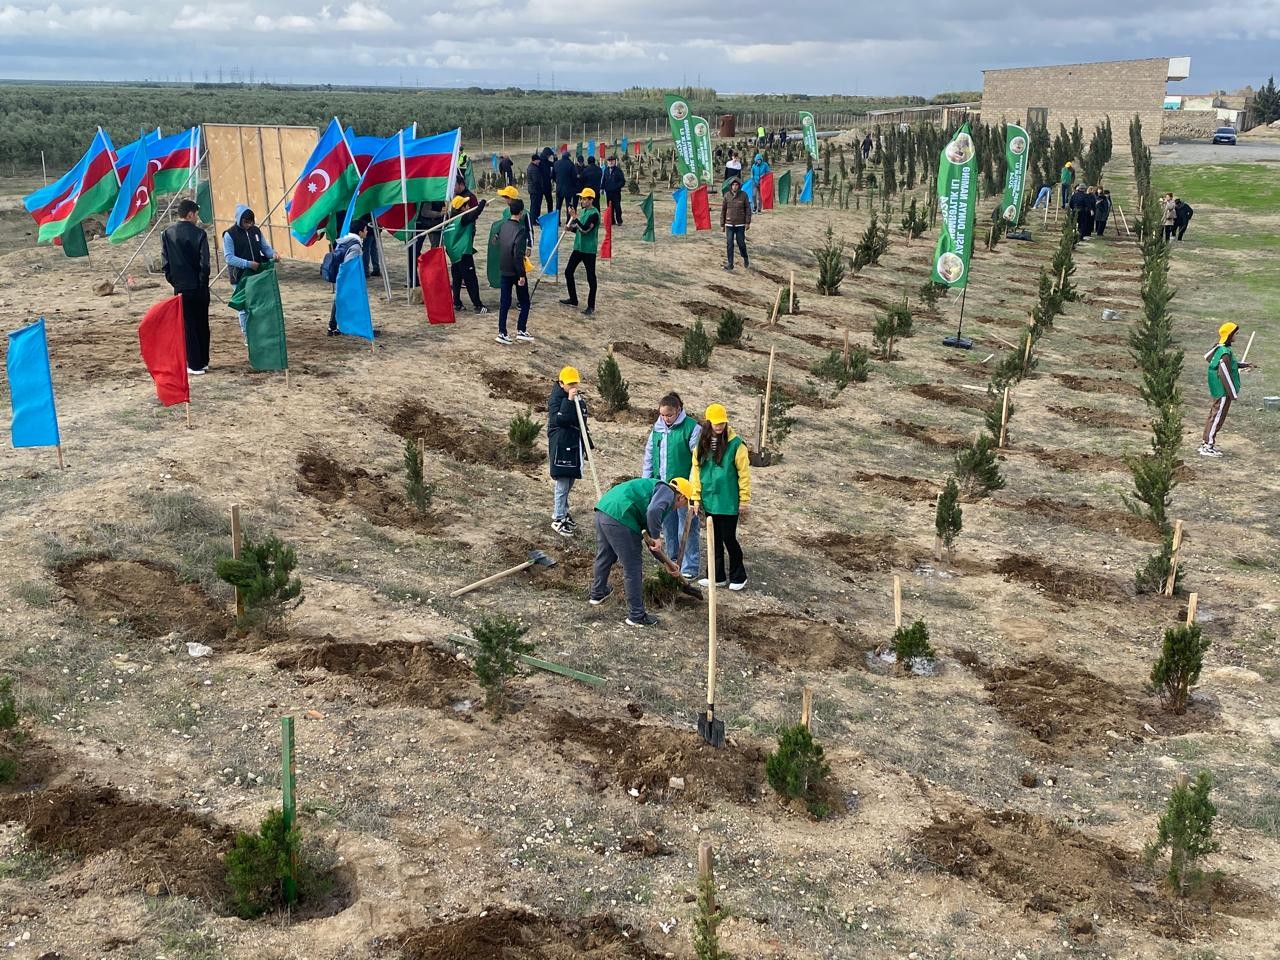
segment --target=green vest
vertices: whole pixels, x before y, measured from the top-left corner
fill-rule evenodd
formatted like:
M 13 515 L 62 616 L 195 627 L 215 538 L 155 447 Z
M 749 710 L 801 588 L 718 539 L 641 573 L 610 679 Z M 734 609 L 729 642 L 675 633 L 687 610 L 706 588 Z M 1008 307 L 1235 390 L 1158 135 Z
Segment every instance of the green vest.
M 655 478 L 636 478 L 619 484 L 607 491 L 596 505 L 596 509 L 616 520 L 639 535 L 647 526 L 647 510 L 655 491 L 663 482 Z
M 442 244 L 451 262 L 456 263 L 463 257 L 474 253 L 475 219 L 464 225 L 461 221 L 461 214 L 449 222 L 442 230 Z
M 729 443 L 721 462 L 717 464 L 709 454 L 705 460 L 700 459 L 699 464 L 702 507 L 708 513 L 715 514 L 736 515 L 739 511 L 739 485 L 735 460 L 737 449 L 744 443 L 740 437 L 735 436 Z
M 578 212 L 579 231 L 574 234 L 573 251 L 592 256 L 597 254 L 601 222 L 599 218 L 599 210 L 593 206 L 590 210 L 584 207 Z M 585 226 L 590 212 L 595 212 L 597 216 L 596 228 L 588 234 L 584 235 L 581 228 Z
M 692 470 L 692 452 L 689 446 L 690 439 L 698 423 L 691 417 L 686 415 L 683 421 L 661 433 L 655 430 L 651 433 L 650 444 L 650 463 L 655 476 L 666 483 L 677 477 L 689 478 Z M 665 471 L 663 471 L 663 445 L 666 452 Z
M 509 206 L 502 213 L 499 219 L 493 223 L 490 229 L 487 251 L 486 270 L 488 284 L 490 288 L 497 289 L 501 287 L 500 253 L 496 250 L 498 232 L 501 228 L 502 224 L 509 219 L 511 215 Z
M 1227 360 L 1232 383 L 1238 394 L 1240 382 L 1237 362 L 1230 347 L 1224 344 L 1219 346 L 1210 358 L 1207 373 L 1208 387 L 1213 398 L 1223 398 L 1228 392 L 1225 385 L 1221 381 L 1219 366 L 1225 356 Z

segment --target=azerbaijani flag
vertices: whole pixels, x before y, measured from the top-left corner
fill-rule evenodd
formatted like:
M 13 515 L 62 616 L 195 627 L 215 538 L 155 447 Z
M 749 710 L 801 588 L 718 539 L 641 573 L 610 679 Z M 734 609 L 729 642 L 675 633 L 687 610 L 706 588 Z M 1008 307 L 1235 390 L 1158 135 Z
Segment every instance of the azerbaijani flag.
M 72 172 L 76 175 L 68 190 L 39 213 L 28 206 L 39 224 L 37 243 L 52 242 L 93 214 L 110 210 L 119 191 L 120 183 L 117 177 L 113 159 L 115 152 L 108 135 L 100 126 L 88 150 Z M 43 191 L 37 191 L 28 201 Z M 57 182 L 63 185 L 65 177 Z
M 54 209 L 71 196 L 78 185 L 88 158 L 88 153 L 75 166 L 56 181 L 34 192 L 23 199 L 24 208 L 32 215 L 38 225 L 45 223 Z
M 342 233 L 349 232 L 354 219 L 386 207 L 436 201 L 447 204 L 452 198 L 457 171 L 461 136 L 460 127 L 449 132 L 425 138 L 413 138 L 402 131 L 385 142 L 362 175 L 349 204 Z
M 133 162 L 140 157 L 139 151 L 143 149 L 145 145 L 159 140 L 162 132 L 158 128 L 150 133 L 144 135 L 139 139 L 116 150 L 115 168 L 122 185 L 128 178 Z M 145 158 L 146 154 L 140 154 Z
M 178 193 L 190 188 L 197 173 L 200 160 L 200 126 L 195 126 L 183 132 L 150 142 L 147 151 L 149 164 L 151 168 L 155 195 L 163 195 Z
M 286 210 L 291 232 L 303 245 L 312 245 L 330 216 L 343 210 L 349 202 L 359 178 L 357 163 L 343 130 L 335 117 L 320 137 L 305 166 Z
M 154 161 L 145 160 L 147 144 L 145 139 L 130 145 L 135 148 L 115 202 L 106 224 L 106 232 L 111 243 L 121 243 L 137 235 L 149 226 L 155 216 L 154 191 Z

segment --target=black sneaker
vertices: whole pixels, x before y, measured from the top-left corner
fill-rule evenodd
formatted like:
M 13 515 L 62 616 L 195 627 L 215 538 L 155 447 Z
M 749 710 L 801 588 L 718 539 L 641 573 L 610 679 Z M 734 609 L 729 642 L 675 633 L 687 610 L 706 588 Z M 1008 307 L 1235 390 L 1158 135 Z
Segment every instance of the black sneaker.
M 566 514 L 562 519 L 563 524 L 572 530 L 576 530 L 577 526 L 576 522 L 570 514 Z
M 562 299 L 559 301 L 562 305 L 575 306 L 579 305 L 577 301 L 573 299 Z
M 340 331 L 336 328 L 329 328 L 327 331 L 327 336 L 332 337 L 341 335 Z
M 595 312 L 595 308 L 589 307 L 582 311 L 583 316 L 593 316 Z
M 486 314 L 490 312 L 487 307 L 483 305 L 473 307 L 473 312 L 476 314 Z
M 723 269 L 727 272 L 732 272 L 734 268 L 732 265 L 726 265 Z
M 659 622 L 658 618 L 646 612 L 638 618 L 628 616 L 624 622 L 627 626 L 656 626 Z
M 455 311 L 461 311 L 463 308 L 463 303 L 455 301 L 453 307 Z

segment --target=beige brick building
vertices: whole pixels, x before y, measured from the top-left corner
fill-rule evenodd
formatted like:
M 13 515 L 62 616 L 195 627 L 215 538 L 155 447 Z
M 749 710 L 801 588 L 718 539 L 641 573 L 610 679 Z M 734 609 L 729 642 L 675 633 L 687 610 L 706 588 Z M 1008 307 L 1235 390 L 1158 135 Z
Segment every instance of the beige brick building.
M 1116 153 L 1128 153 L 1128 124 L 1135 114 L 1141 118 L 1146 145 L 1157 144 L 1163 127 L 1165 96 L 1168 82 L 1187 78 L 1191 61 L 1187 58 L 1162 58 L 992 70 L 985 70 L 981 114 L 983 122 L 995 124 L 1003 120 L 1025 123 L 1039 119 L 1047 123 L 1050 132 L 1056 132 L 1060 123 L 1069 129 L 1077 119 L 1088 138 L 1095 126 L 1109 116 L 1112 123 Z

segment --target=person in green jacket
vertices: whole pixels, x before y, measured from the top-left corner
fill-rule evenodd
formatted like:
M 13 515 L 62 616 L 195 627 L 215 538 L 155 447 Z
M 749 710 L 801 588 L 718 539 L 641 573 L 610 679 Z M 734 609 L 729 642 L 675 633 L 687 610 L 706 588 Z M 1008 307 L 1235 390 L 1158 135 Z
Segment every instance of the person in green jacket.
M 1075 178 L 1075 171 L 1072 163 L 1068 160 L 1065 164 L 1061 172 L 1060 181 L 1060 186 L 1061 198 L 1060 207 L 1065 210 L 1067 208 L 1072 190 L 1072 185 Z
M 469 191 L 457 195 L 453 198 L 448 221 L 441 231 L 442 242 L 451 265 L 452 291 L 455 311 L 462 309 L 461 292 L 465 284 L 474 313 L 481 314 L 489 312 L 481 301 L 474 259 L 474 245 L 476 221 L 486 207 L 486 201 L 478 199 Z
M 657 418 L 647 442 L 643 459 L 641 477 L 653 477 L 668 482 L 677 477 L 689 478 L 692 472 L 692 458 L 701 434 L 701 425 L 686 413 L 680 395 L 671 391 L 661 399 Z M 699 569 L 699 524 L 693 523 L 689 528 L 681 561 L 681 574 L 688 580 L 696 579 Z M 668 513 L 662 529 L 672 558 L 676 556 L 687 517 L 687 509 L 682 509 Z
M 658 531 L 658 536 L 650 538 L 652 549 L 663 550 L 662 527 L 667 514 L 687 507 L 692 493 L 691 481 L 678 477 L 666 483 L 656 478 L 636 478 L 618 483 L 603 495 L 595 507 L 595 528 L 598 546 L 593 568 L 593 578 L 588 601 L 593 606 L 603 604 L 613 591 L 608 582 L 613 565 L 619 562 L 623 569 L 625 594 L 628 602 L 628 615 L 624 623 L 630 626 L 654 626 L 659 621 L 646 611 L 644 605 L 642 557 L 645 535 L 651 531 Z M 666 567 L 673 576 L 680 571 L 673 562 Z
M 1251 364 L 1236 361 L 1232 349 L 1232 344 L 1239 328 L 1235 323 L 1227 322 L 1220 325 L 1218 343 L 1206 353 L 1208 386 L 1213 402 L 1202 436 L 1202 445 L 1199 450 L 1201 456 L 1219 458 L 1224 454 L 1216 449 L 1216 438 L 1233 401 L 1238 398 L 1240 386 L 1239 370 L 1250 368 Z
M 596 264 L 600 227 L 600 214 L 595 205 L 596 191 L 588 187 L 579 191 L 579 209 L 575 220 L 570 221 L 570 231 L 574 233 L 573 249 L 566 268 L 565 275 L 568 296 L 559 302 L 565 305 L 577 306 L 578 302 L 574 276 L 579 263 L 584 265 L 589 288 L 587 306 L 583 313 L 584 317 L 594 315 L 597 287 Z
M 501 289 L 501 274 L 498 248 L 498 234 L 503 223 L 511 217 L 510 206 L 511 201 L 519 198 L 519 191 L 514 186 L 508 185 L 498 190 L 497 194 L 504 205 L 500 218 L 491 225 L 488 242 L 486 267 L 487 271 L 487 281 L 490 288 Z
M 737 535 L 738 518 L 746 516 L 751 496 L 748 448 L 729 425 L 727 411 L 723 405 L 716 403 L 706 409 L 706 418 L 692 462 L 693 503 L 696 516 L 704 514 L 712 519 L 715 538 L 714 569 L 718 586 L 728 586 L 731 591 L 742 591 L 747 585 L 747 573 Z M 708 577 L 700 581 L 701 585 L 709 586 L 712 556 L 708 554 Z M 728 555 L 727 568 L 724 560 L 726 551 Z

